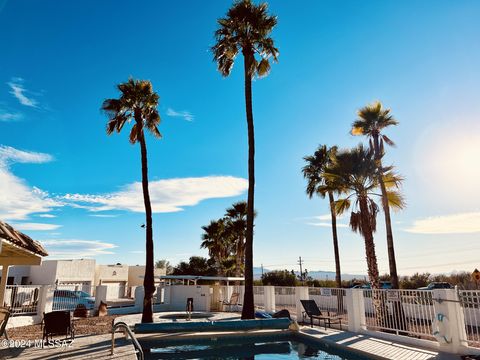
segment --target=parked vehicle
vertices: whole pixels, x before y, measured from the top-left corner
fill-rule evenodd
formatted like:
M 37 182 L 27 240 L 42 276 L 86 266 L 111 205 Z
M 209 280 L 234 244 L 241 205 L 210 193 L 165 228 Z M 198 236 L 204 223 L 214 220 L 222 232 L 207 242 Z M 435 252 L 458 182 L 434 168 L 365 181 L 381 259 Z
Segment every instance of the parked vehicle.
M 83 291 L 65 290 L 55 290 L 53 298 L 53 310 L 74 310 L 79 304 L 84 305 L 87 310 L 93 309 L 95 304 L 95 298 L 89 294 Z
M 391 282 L 387 281 L 381 281 L 380 284 L 380 289 L 392 289 L 392 285 Z M 371 289 L 371 284 L 369 283 L 367 283 L 363 285 L 360 287 L 363 289 Z
M 420 290 L 425 290 L 442 289 L 450 289 L 454 287 L 450 284 L 446 282 L 431 282 L 433 283 L 429 283 L 426 287 L 421 287 L 417 289 Z

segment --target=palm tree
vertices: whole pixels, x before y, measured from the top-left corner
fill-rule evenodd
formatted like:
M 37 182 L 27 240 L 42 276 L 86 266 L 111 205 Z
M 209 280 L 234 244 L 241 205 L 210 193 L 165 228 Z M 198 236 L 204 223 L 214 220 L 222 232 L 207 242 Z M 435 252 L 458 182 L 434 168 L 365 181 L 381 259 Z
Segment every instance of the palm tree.
M 229 254 L 229 250 L 230 246 L 228 239 L 226 238 L 225 225 L 225 219 L 221 219 L 217 220 L 211 220 L 209 225 L 201 227 L 204 232 L 202 235 L 202 242 L 200 246 L 202 248 L 208 249 L 210 258 L 214 260 L 217 268 L 218 273 L 221 277 L 225 275 L 224 262 L 227 258 Z
M 393 288 L 398 289 L 399 285 L 395 256 L 393 235 L 391 221 L 390 210 L 387 195 L 387 190 L 382 177 L 383 172 L 381 159 L 384 153 L 384 142 L 393 147 L 395 143 L 384 134 L 382 134 L 382 130 L 390 126 L 398 125 L 398 123 L 391 114 L 389 109 L 385 109 L 378 100 L 372 104 L 365 106 L 358 111 L 358 119 L 353 122 L 352 129 L 352 135 L 366 135 L 369 139 L 370 146 L 373 150 L 378 169 L 377 175 L 382 197 L 382 207 L 384 212 L 385 220 L 390 275 Z
M 230 208 L 226 209 L 226 229 L 234 240 L 235 247 L 234 251 L 235 261 L 235 276 L 241 277 L 243 273 L 245 254 L 245 243 L 247 219 L 247 204 L 244 200 L 233 204 Z
M 389 310 L 384 303 L 382 294 L 375 290 L 380 288 L 379 274 L 373 234 L 376 230 L 376 216 L 379 209 L 373 197 L 378 195 L 374 192 L 379 185 L 378 168 L 372 149 L 365 149 L 361 143 L 354 149 L 338 152 L 333 164 L 327 170 L 325 176 L 329 182 L 335 183 L 337 188 L 341 188 L 345 197 L 336 200 L 336 212 L 341 215 L 353 205 L 353 210 L 350 215 L 350 226 L 352 230 L 361 234 L 364 239 L 368 274 L 372 289 L 374 289 L 372 296 L 378 323 L 384 324 Z M 398 188 L 402 179 L 392 172 L 392 167 L 384 168 L 383 181 L 388 186 L 387 197 L 391 207 L 402 208 L 404 204 L 401 195 L 392 188 Z
M 326 186 L 329 184 L 323 175 L 328 167 L 328 166 L 332 165 L 332 160 L 335 156 L 337 149 L 336 145 L 328 149 L 326 145 L 322 145 L 318 147 L 313 156 L 309 156 L 303 157 L 307 164 L 303 167 L 302 171 L 305 179 L 307 179 L 307 183 L 306 192 L 310 199 L 316 194 L 323 198 L 328 194 L 329 200 L 332 228 L 336 274 L 336 279 L 337 287 L 341 288 L 341 273 L 336 221 L 336 217 L 334 193 L 340 190 L 333 187 L 334 184 L 330 184 L 331 186 Z
M 161 135 L 157 127 L 160 122 L 160 118 L 157 108 L 159 101 L 159 96 L 153 89 L 151 82 L 146 80 L 135 80 L 131 78 L 126 82 L 117 85 L 120 95 L 119 99 L 106 99 L 103 103 L 101 109 L 105 112 L 109 119 L 106 130 L 108 135 L 114 132 L 120 132 L 125 124 L 125 123 L 134 121 L 131 129 L 129 139 L 131 144 L 140 143 L 142 171 L 142 185 L 146 219 L 146 264 L 144 280 L 144 290 L 145 290 L 142 319 L 142 323 L 149 322 L 154 322 L 152 317 L 153 311 L 152 297 L 155 290 L 154 283 L 154 259 L 153 240 L 152 211 L 148 186 L 147 150 L 144 129 L 146 129 L 156 137 L 160 139 Z
M 353 205 L 353 210 L 350 215 L 350 226 L 352 230 L 361 234 L 365 242 L 365 248 L 369 279 L 374 289 L 379 289 L 379 275 L 373 235 L 376 230 L 376 216 L 379 209 L 373 197 L 378 196 L 375 191 L 379 184 L 377 173 L 378 169 L 372 149 L 365 149 L 361 143 L 355 148 L 338 152 L 333 163 L 326 171 L 324 175 L 328 183 L 334 184 L 336 188 L 341 188 L 344 196 L 335 202 L 336 213 L 340 215 L 349 209 Z M 398 187 L 402 179 L 393 172 L 391 167 L 384 169 L 383 182 L 388 185 L 387 196 L 391 207 L 402 208 L 404 205 L 402 196 L 392 188 Z M 331 185 L 324 185 L 319 187 L 323 191 L 323 187 L 327 188 Z
M 268 75 L 270 68 L 270 58 L 277 62 L 278 51 L 270 34 L 277 22 L 276 17 L 268 14 L 268 7 L 266 3 L 256 5 L 249 0 L 240 0 L 235 2 L 227 12 L 226 17 L 217 20 L 219 28 L 215 32 L 216 43 L 212 48 L 214 59 L 221 74 L 226 77 L 230 75 L 235 59 L 241 50 L 244 60 L 244 82 L 246 113 L 248 132 L 248 170 L 249 182 L 247 208 L 247 225 L 245 251 L 245 290 L 242 314 L 242 319 L 254 319 L 253 282 L 253 238 L 254 216 L 254 187 L 255 183 L 254 168 L 254 125 L 252 105 L 252 94 L 251 83 L 254 76 L 262 77 Z

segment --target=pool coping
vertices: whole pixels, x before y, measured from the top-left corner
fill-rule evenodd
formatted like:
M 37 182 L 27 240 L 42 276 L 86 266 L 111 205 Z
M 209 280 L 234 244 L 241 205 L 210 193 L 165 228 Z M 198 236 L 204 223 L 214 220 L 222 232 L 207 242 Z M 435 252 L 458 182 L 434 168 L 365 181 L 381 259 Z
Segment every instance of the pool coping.
M 134 334 L 141 343 L 145 343 L 163 341 L 171 343 L 177 342 L 213 339 L 211 340 L 234 338 L 256 338 L 278 336 L 280 341 L 282 337 L 284 337 L 321 345 L 323 348 L 363 358 L 372 360 L 411 359 L 412 354 L 419 355 L 418 359 L 429 359 L 433 360 L 438 359 L 447 360 L 460 359 L 460 355 L 449 354 L 404 344 L 400 342 L 390 342 L 383 339 L 368 335 L 352 333 L 347 331 L 340 331 L 333 329 L 324 330 L 315 328 L 313 334 L 311 328 L 307 327 L 301 327 L 300 331 L 286 330 L 262 330 L 236 331 L 184 333 L 162 333 Z M 400 357 L 393 355 L 388 357 L 382 356 L 377 353 L 370 351 L 366 351 L 350 346 L 344 342 L 351 339 L 362 341 L 367 341 L 376 342 L 386 347 L 395 347 L 397 355 L 399 350 L 405 353 Z

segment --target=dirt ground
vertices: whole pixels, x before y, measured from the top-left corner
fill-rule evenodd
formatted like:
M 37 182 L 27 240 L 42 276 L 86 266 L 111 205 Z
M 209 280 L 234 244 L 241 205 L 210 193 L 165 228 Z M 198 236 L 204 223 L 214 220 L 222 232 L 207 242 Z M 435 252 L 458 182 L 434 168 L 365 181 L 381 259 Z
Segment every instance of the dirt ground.
M 74 318 L 75 335 L 95 335 L 111 333 L 112 320 L 119 316 L 117 315 L 111 315 L 111 316 L 80 318 Z M 10 340 L 29 340 L 42 339 L 42 328 L 40 324 L 38 325 L 32 325 L 14 328 L 7 328 L 7 333 Z

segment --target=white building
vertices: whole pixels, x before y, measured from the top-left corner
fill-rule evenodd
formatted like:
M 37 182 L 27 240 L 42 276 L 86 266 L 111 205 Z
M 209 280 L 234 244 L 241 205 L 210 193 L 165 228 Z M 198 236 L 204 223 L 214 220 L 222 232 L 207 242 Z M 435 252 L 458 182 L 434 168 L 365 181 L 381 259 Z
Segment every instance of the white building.
M 29 283 L 37 285 L 63 285 L 67 284 L 76 285 L 83 287 L 90 287 L 94 285 L 95 275 L 95 260 L 91 259 L 74 259 L 72 260 L 49 260 L 43 261 L 41 265 L 35 266 L 30 266 Z

